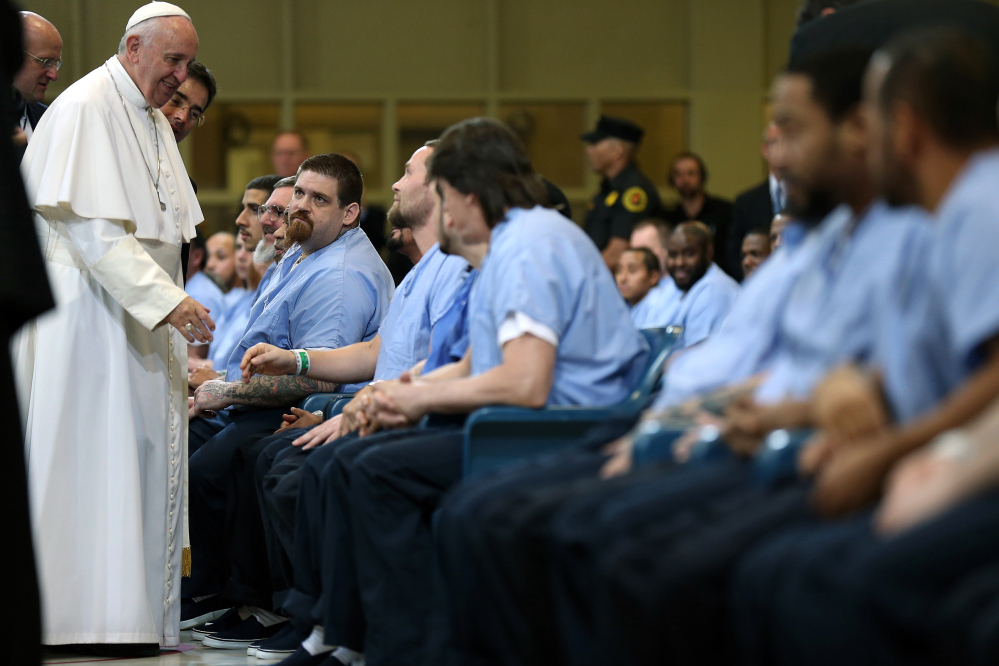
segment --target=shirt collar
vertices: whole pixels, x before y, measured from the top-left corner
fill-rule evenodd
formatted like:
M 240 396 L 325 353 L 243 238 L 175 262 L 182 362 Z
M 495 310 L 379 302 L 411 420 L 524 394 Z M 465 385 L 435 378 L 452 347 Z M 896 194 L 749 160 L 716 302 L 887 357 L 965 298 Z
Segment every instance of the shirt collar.
M 116 56 L 112 56 L 106 63 L 111 73 L 112 78 L 117 87 L 117 89 L 125 100 L 141 110 L 145 110 L 151 106 Z

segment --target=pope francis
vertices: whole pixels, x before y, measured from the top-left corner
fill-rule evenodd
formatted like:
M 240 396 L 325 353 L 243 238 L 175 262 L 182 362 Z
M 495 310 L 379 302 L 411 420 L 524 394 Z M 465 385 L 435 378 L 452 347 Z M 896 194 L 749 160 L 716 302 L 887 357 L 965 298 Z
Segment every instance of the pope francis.
M 207 310 L 186 295 L 181 285 L 181 244 L 191 238 L 203 218 L 169 125 L 160 109 L 185 79 L 187 64 L 195 58 L 199 40 L 189 15 L 173 4 L 153 2 L 138 9 L 128 22 L 117 54 L 67 89 L 51 104 L 32 136 L 21 166 L 58 308 L 21 331 L 13 350 L 25 428 L 31 508 L 42 595 L 44 643 L 50 645 L 82 644 L 101 654 L 131 656 L 158 652 L 159 646 L 178 646 L 187 401 L 186 341 L 210 341 L 214 324 Z

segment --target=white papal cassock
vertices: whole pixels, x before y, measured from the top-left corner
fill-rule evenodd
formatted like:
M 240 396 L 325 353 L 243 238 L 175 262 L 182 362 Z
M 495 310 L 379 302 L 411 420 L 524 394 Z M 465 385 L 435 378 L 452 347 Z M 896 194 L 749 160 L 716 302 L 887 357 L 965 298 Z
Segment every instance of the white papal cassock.
M 187 429 L 186 341 L 173 327 L 158 324 L 182 301 L 180 249 L 203 218 L 167 120 L 158 110 L 152 110 L 115 56 L 60 94 L 37 126 L 21 166 L 56 301 L 56 309 L 23 329 L 14 342 L 14 360 L 24 417 L 32 516 L 42 593 L 44 643 L 147 643 L 178 645 L 182 538 L 182 506 Z M 158 197 L 154 182 L 159 167 Z

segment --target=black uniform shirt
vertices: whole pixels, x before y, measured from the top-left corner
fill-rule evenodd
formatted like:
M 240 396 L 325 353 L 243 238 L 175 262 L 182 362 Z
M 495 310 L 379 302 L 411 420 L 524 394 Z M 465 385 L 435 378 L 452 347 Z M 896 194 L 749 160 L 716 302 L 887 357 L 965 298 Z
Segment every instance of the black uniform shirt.
M 629 239 L 634 225 L 641 220 L 662 215 L 662 204 L 656 187 L 634 164 L 630 164 L 611 180 L 604 179 L 601 188 L 592 201 L 585 222 L 585 229 L 587 233 L 601 251 L 607 246 L 611 238 Z

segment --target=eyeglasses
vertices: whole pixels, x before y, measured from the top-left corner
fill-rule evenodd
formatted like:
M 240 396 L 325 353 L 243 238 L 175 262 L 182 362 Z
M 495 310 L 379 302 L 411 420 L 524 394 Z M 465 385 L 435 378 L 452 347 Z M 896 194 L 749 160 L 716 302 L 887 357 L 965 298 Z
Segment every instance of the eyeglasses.
M 184 104 L 182 98 L 175 96 L 170 100 L 170 104 L 179 110 L 188 112 L 188 117 L 195 120 L 197 127 L 201 127 L 205 120 L 205 116 L 195 107 L 189 104 Z
M 25 54 L 29 56 L 38 62 L 43 70 L 53 68 L 57 71 L 61 68 L 62 63 L 62 59 L 55 60 L 46 58 L 44 59 L 31 54 L 26 51 L 21 51 Z
M 269 214 L 270 214 L 279 219 L 283 219 L 285 213 L 285 209 L 276 205 L 266 206 L 262 205 L 257 208 L 257 215 L 258 219 L 262 219 Z

